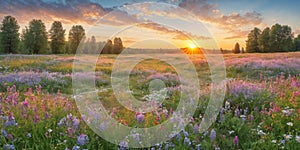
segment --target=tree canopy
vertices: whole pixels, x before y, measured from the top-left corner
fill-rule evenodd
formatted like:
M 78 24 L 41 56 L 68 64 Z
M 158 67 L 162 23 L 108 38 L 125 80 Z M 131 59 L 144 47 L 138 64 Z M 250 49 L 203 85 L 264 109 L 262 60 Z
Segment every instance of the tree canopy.
M 17 53 L 19 41 L 19 30 L 20 26 L 18 25 L 17 21 L 14 17 L 10 16 L 5 16 L 2 22 L 2 24 L 0 28 L 1 36 L 1 48 L 4 53 Z
M 29 24 L 29 28 L 26 27 L 23 37 L 24 39 L 24 46 L 27 51 L 32 54 L 49 53 L 49 50 L 47 53 L 47 33 L 45 25 L 41 20 L 33 19 Z
M 51 29 L 49 31 L 49 36 L 51 40 L 50 45 L 52 53 L 56 54 L 60 54 L 65 52 L 65 31 L 62 26 L 62 23 L 58 21 L 54 21 L 52 24 Z

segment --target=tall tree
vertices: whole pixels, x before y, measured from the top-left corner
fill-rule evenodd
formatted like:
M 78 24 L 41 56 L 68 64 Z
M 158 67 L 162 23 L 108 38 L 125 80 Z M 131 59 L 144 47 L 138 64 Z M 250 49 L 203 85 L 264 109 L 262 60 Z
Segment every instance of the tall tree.
M 300 51 L 300 33 L 294 40 L 294 50 L 296 51 Z
M 121 38 L 116 38 L 118 37 L 114 38 L 114 42 L 113 49 L 114 53 L 113 51 L 114 54 L 118 54 L 122 52 L 123 48 L 124 48 L 123 45 Z
M 274 25 L 273 25 L 270 31 L 270 43 L 272 51 L 279 52 L 283 52 L 290 51 L 292 48 L 292 43 L 293 35 L 289 26 L 285 25 L 276 24 Z
M 242 52 L 240 50 L 240 46 L 238 42 L 237 44 L 236 42 L 235 47 L 233 51 L 233 53 L 235 53 L 236 54 Z
M 1 37 L 1 46 L 4 52 L 7 53 L 17 53 L 19 41 L 19 32 L 18 32 L 20 27 L 19 26 L 16 19 L 14 17 L 10 16 L 5 16 L 2 22 L 1 29 L 0 27 Z
M 50 45 L 50 47 L 52 51 L 52 53 L 57 54 L 59 54 L 64 53 L 65 47 L 65 29 L 63 29 L 62 24 L 62 23 L 58 21 L 54 21 L 52 24 L 51 29 L 49 31 L 49 35 L 51 40 Z
M 29 28 L 26 27 L 25 31 L 24 32 L 24 46 L 28 51 L 28 52 L 32 54 L 48 53 L 50 53 L 46 51 L 47 49 L 47 33 L 45 25 L 41 20 L 33 19 L 29 24 Z
M 113 46 L 113 44 L 111 40 L 107 40 L 107 41 L 104 46 L 101 52 L 103 54 L 112 54 Z
M 255 27 L 248 35 L 248 40 L 246 42 L 246 52 L 252 53 L 255 52 L 259 52 L 259 48 L 258 39 L 260 35 L 261 32 L 260 29 L 259 29 Z
M 97 53 L 98 52 L 98 48 L 95 36 L 92 36 L 91 39 L 90 44 L 90 48 L 89 53 Z
M 70 46 L 69 44 L 70 52 L 72 53 L 76 53 L 76 51 L 81 41 L 82 40 L 83 40 L 85 36 L 85 32 L 84 28 L 80 25 L 74 25 L 76 26 L 72 26 L 71 30 L 69 32 L 69 42 Z
M 260 35 L 258 40 L 260 52 L 269 52 L 271 51 L 270 38 L 270 29 L 271 28 L 267 27 L 262 31 L 261 35 Z

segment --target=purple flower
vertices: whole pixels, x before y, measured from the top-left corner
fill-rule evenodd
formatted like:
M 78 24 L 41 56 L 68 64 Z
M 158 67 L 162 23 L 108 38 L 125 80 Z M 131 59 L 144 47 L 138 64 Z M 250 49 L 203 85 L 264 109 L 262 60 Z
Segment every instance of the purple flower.
M 216 131 L 213 129 L 212 129 L 210 134 L 210 138 L 211 140 L 215 140 L 216 138 Z
M 78 129 L 80 123 L 79 119 L 75 118 L 74 117 L 73 123 L 73 127 L 76 129 Z
M 80 147 L 76 145 L 74 146 L 73 146 L 72 150 L 80 150 Z
M 239 145 L 238 144 L 238 136 L 235 136 L 233 140 L 234 147 L 235 146 Z
M 141 113 L 137 112 L 136 115 L 137 122 L 140 123 L 144 121 L 144 115 Z
M 189 138 L 187 137 L 185 137 L 184 140 L 184 144 L 185 144 L 189 146 L 191 145 L 191 142 Z
M 196 123 L 194 126 L 194 134 L 200 133 L 199 132 L 199 127 Z
M 10 144 L 6 144 L 3 148 L 3 150 L 15 150 L 15 149 L 14 145 Z
M 89 139 L 87 135 L 81 134 L 82 135 L 78 136 L 77 140 L 77 144 L 81 145 L 82 146 L 89 142 Z
M 1 129 L 1 134 L 5 137 L 9 136 L 8 135 L 8 134 L 5 130 Z

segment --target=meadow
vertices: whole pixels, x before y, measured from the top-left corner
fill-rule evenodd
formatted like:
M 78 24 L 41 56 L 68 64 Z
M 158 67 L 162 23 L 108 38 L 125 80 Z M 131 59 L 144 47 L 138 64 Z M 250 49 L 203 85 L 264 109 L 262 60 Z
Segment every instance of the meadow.
M 300 53 L 295 51 L 290 53 L 242 54 L 223 54 L 226 66 L 226 93 L 224 102 L 216 121 L 204 133 L 199 133 L 199 125 L 203 118 L 210 96 L 211 78 L 208 64 L 203 55 L 192 55 L 188 56 L 195 66 L 199 79 L 199 84 L 202 90 L 196 111 L 190 119 L 190 123 L 186 126 L 184 130 L 167 141 L 145 149 L 192 149 L 196 150 L 207 149 L 300 149 Z M 73 97 L 72 80 L 72 74 L 74 57 L 70 55 L 1 55 L 0 60 L 0 147 L 6 150 L 13 149 L 60 149 L 64 150 L 95 149 L 127 149 L 128 142 L 139 139 L 133 134 L 118 145 L 107 142 L 92 131 L 84 121 L 83 116 L 79 113 Z M 138 99 L 142 101 L 155 101 L 163 96 L 159 93 L 149 93 L 149 82 L 156 79 L 164 80 L 167 95 L 157 111 L 143 114 L 130 111 L 120 105 L 114 96 L 111 86 L 111 77 L 112 67 L 117 56 L 107 54 L 100 57 L 95 68 L 95 83 L 102 104 L 110 114 L 114 118 L 121 124 L 132 127 L 150 127 L 158 125 L 172 116 L 178 105 L 180 94 L 180 81 L 175 69 L 167 63 L 153 59 L 145 60 L 136 65 L 130 74 L 130 85 L 131 93 Z M 87 77 L 87 73 L 83 72 L 78 75 Z M 93 56 L 82 55 L 86 60 Z M 131 54 L 131 57 L 139 57 L 139 54 Z M 173 56 L 179 54 L 168 54 Z M 103 125 L 103 129 L 108 128 Z

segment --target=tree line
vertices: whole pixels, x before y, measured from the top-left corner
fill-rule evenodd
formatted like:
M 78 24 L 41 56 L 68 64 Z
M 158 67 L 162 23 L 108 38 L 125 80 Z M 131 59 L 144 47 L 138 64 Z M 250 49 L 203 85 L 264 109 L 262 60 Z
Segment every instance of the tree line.
M 284 25 L 276 24 L 271 27 L 266 27 L 265 29 L 261 31 L 260 29 L 255 27 L 248 35 L 248 39 L 246 41 L 246 52 L 251 53 L 259 53 L 280 52 L 287 52 L 300 51 L 300 36 L 299 34 L 296 38 L 292 32 L 292 28 L 287 25 Z
M 34 19 L 22 30 L 21 35 L 19 32 L 20 27 L 17 21 L 14 17 L 10 16 L 5 16 L 0 27 L 0 53 L 13 54 L 19 53 L 20 54 L 70 54 L 81 53 L 98 53 L 113 54 L 118 54 L 124 49 L 121 38 L 115 37 L 113 43 L 110 39 L 106 42 L 97 42 L 95 36 L 91 36 L 91 38 L 86 38 L 85 29 L 80 25 L 73 25 L 69 32 L 68 36 L 68 40 L 65 39 L 66 31 L 63 27 L 61 22 L 57 21 L 53 22 L 49 31 L 47 31 L 46 27 L 42 20 Z

